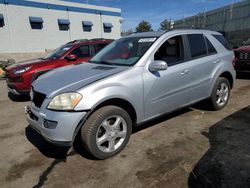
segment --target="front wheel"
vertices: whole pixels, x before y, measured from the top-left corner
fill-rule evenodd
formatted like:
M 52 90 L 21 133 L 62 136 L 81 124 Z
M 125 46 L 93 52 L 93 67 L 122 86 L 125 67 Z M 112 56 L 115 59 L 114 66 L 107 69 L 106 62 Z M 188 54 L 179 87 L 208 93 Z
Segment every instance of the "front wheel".
M 230 84 L 228 80 L 226 78 L 220 77 L 216 82 L 210 98 L 210 104 L 213 110 L 219 110 L 223 108 L 227 105 L 230 95 Z
M 83 144 L 90 153 L 95 157 L 99 159 L 103 159 L 111 157 L 117 154 L 124 149 L 130 137 L 132 130 L 132 122 L 130 117 L 126 111 L 116 106 L 106 106 L 99 109 L 92 114 L 87 120 L 81 129 L 81 136 Z

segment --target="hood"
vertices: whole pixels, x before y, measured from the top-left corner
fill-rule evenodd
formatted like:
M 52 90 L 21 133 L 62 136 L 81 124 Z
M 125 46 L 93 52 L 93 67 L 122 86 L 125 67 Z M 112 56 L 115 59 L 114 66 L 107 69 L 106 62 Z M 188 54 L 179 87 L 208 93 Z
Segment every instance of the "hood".
M 52 98 L 56 95 L 60 93 L 75 91 L 81 88 L 94 82 L 107 77 L 128 69 L 130 67 L 124 66 L 117 66 L 105 65 L 90 63 L 83 63 L 85 64 L 72 65 L 56 69 L 40 76 L 37 80 L 32 83 L 33 89 L 38 92 L 46 94 L 47 98 Z
M 38 63 L 45 63 L 49 61 L 50 60 L 41 59 L 43 58 L 39 58 L 37 59 L 33 59 L 29 60 L 16 63 L 13 64 L 7 67 L 6 66 L 6 70 L 10 70 L 20 67 L 30 66 Z
M 235 52 L 246 52 L 250 53 L 250 45 L 245 45 L 247 46 L 243 46 L 236 49 Z

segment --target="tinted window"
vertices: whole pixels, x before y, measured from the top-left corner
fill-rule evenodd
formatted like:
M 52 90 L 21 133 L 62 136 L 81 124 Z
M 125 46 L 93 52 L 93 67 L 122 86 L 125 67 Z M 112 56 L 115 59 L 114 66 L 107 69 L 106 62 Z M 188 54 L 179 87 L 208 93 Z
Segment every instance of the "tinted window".
M 189 43 L 191 55 L 192 59 L 193 58 L 205 55 L 207 54 L 207 50 L 206 45 L 203 34 L 189 34 L 191 35 L 187 35 L 187 36 Z
M 216 49 L 214 47 L 210 41 L 209 41 L 205 36 L 208 50 L 209 55 L 210 54 L 217 53 Z
M 76 49 L 71 52 L 71 54 L 73 54 L 77 56 L 78 58 L 89 57 L 90 56 L 89 51 L 89 46 L 84 45 L 84 46 L 77 47 Z
M 181 36 L 177 36 L 172 38 L 171 38 L 166 41 L 158 50 L 155 54 L 154 59 L 157 60 L 162 60 L 168 63 L 169 67 L 170 66 L 184 60 L 183 42 L 183 41 Z
M 107 45 L 107 43 L 102 43 L 104 44 L 96 44 L 94 45 L 95 53 L 97 53 Z
M 232 49 L 228 42 L 226 40 L 223 35 L 213 35 L 226 49 L 231 50 Z
M 69 29 L 69 25 L 65 24 L 59 24 L 59 30 L 64 31 L 68 31 Z
M 87 25 L 83 25 L 83 31 L 87 32 L 91 32 L 92 30 L 92 26 Z

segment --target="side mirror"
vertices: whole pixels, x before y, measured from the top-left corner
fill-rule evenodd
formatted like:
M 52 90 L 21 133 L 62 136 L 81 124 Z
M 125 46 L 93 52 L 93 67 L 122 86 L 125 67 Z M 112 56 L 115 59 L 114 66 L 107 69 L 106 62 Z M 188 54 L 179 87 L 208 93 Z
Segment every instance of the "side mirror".
M 149 66 L 149 70 L 152 72 L 162 71 L 167 69 L 168 67 L 167 63 L 164 61 L 160 60 L 156 60 L 152 62 L 151 62 Z
M 71 61 L 73 61 L 77 59 L 77 56 L 74 54 L 70 54 L 66 56 L 67 59 Z

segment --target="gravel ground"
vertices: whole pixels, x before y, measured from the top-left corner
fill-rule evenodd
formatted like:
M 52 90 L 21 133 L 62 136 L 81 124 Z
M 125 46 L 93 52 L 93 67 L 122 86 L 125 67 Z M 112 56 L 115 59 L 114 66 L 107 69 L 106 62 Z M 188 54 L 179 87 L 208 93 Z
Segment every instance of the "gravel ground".
M 230 102 L 226 108 L 217 112 L 203 110 L 203 105 L 196 105 L 165 116 L 143 125 L 139 128 L 135 129 L 130 141 L 125 150 L 115 157 L 102 161 L 93 159 L 76 143 L 73 148 L 61 148 L 50 145 L 28 126 L 24 114 L 24 106 L 29 103 L 27 98 L 16 98 L 8 94 L 5 81 L 0 81 L 0 112 L 1 116 L 0 127 L 0 187 L 58 187 L 168 187 L 172 188 L 185 187 L 250 187 L 250 78 L 238 79 L 232 92 Z

